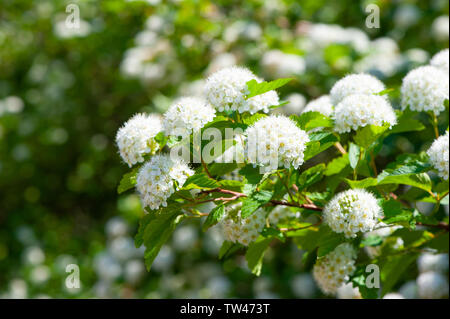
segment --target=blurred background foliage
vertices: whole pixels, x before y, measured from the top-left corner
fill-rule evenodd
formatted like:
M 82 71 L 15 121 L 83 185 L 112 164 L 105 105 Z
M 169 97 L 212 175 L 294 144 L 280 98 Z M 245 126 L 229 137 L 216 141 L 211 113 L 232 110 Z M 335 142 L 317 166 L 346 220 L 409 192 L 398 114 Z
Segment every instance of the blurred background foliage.
M 413 67 L 426 63 L 432 55 L 448 46 L 448 0 L 396 1 L 248 0 L 244 1 L 170 0 L 124 1 L 2 0 L 0 4 L 0 296 L 5 298 L 72 297 L 295 297 L 308 298 L 320 296 L 309 274 L 310 260 L 302 260 L 302 253 L 292 243 L 269 250 L 262 276 L 256 279 L 248 270 L 241 255 L 227 261 L 217 261 L 217 252 L 221 243 L 220 233 L 213 230 L 201 235 L 197 223 L 187 223 L 177 230 L 169 244 L 164 247 L 149 274 L 143 268 L 142 250 L 134 248 L 133 237 L 142 212 L 138 197 L 132 194 L 116 195 L 116 186 L 127 167 L 121 163 L 114 143 L 115 133 L 122 123 L 137 112 L 163 112 L 174 97 L 197 93 L 202 78 L 221 67 L 233 64 L 246 65 L 259 75 L 267 77 L 293 76 L 297 79 L 280 91 L 281 97 L 290 101 L 284 112 L 299 112 L 306 102 L 328 92 L 334 82 L 349 72 L 364 71 L 375 74 L 394 90 L 391 95 L 395 103 L 402 77 Z M 406 152 L 422 151 L 433 138 L 431 133 L 411 133 L 411 139 L 389 140 L 380 160 L 381 166 L 396 156 L 390 144 Z M 64 285 L 66 265 L 72 263 L 80 265 L 82 288 L 68 291 Z M 65 28 L 66 6 L 71 3 L 78 4 L 82 21 L 78 30 Z M 366 7 L 371 2 L 380 7 L 380 29 L 365 28 Z M 401 282 L 412 285 L 418 270 L 413 268 Z M 324 24 L 332 28 L 319 31 Z

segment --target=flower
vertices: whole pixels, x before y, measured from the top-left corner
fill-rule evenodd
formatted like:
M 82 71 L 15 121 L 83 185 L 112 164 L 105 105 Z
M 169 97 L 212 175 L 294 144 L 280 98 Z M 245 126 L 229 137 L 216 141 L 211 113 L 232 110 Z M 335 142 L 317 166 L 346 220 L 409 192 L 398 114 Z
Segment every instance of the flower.
M 247 142 L 245 146 L 245 153 L 247 158 L 250 163 L 261 165 L 267 171 L 273 170 L 278 168 L 280 161 L 286 169 L 292 166 L 297 169 L 303 163 L 304 153 L 309 138 L 306 132 L 297 127 L 295 123 L 287 117 L 280 115 L 272 115 L 259 120 L 246 130 L 247 138 Z
M 324 95 L 320 97 L 309 102 L 304 109 L 302 113 L 309 112 L 318 112 L 328 117 L 331 117 L 333 113 L 333 107 L 331 103 L 330 97 L 328 95 Z
M 438 175 L 445 180 L 448 180 L 449 176 L 449 131 L 447 131 L 445 135 L 441 136 L 435 140 L 427 152 L 430 161 L 434 168 L 438 171 Z
M 347 238 L 357 237 L 356 236 L 358 232 L 365 232 L 372 231 L 378 222 L 377 219 L 381 217 L 382 211 L 375 197 L 370 193 L 361 189 L 352 189 L 340 193 L 334 196 L 331 200 L 325 207 L 323 213 L 325 222 L 335 233 L 344 233 Z
M 426 272 L 419 275 L 417 279 L 418 292 L 420 298 L 429 299 L 434 299 L 447 298 L 449 293 L 449 288 L 447 280 L 442 274 L 435 272 L 429 271 L 431 272 Z
M 418 269 L 420 273 L 424 273 L 430 271 L 435 271 L 444 274 L 449 270 L 449 254 L 442 254 L 422 253 L 417 260 Z
M 332 88 L 330 92 L 330 97 L 332 105 L 336 106 L 347 97 L 354 94 L 363 94 L 370 95 L 382 92 L 385 88 L 384 84 L 376 78 L 367 74 L 362 73 L 358 74 L 352 74 L 345 77 L 338 81 Z
M 260 95 L 247 99 L 245 98 L 248 93 L 247 81 L 254 80 L 261 82 L 262 80 L 255 76 L 250 70 L 240 67 L 234 66 L 223 69 L 209 76 L 206 82 L 205 89 L 205 95 L 208 102 L 220 111 L 237 111 L 241 113 L 248 112 L 252 114 L 261 111 L 268 113 L 271 106 L 279 104 L 278 94 L 273 90 Z
M 159 149 L 159 144 L 153 139 L 162 129 L 161 118 L 157 115 L 149 115 L 141 113 L 135 115 L 124 124 L 118 131 L 116 135 L 116 142 L 121 156 L 124 162 L 128 164 L 130 167 L 137 163 L 144 162 L 144 155 L 148 154 L 152 154 Z
M 263 230 L 265 223 L 265 214 L 263 210 L 259 209 L 247 218 L 241 218 L 241 211 L 242 203 L 237 204 L 231 205 L 226 207 L 226 212 L 224 218 L 220 221 L 226 240 L 236 243 L 237 242 L 243 245 L 247 246 L 259 237 L 259 233 Z
M 295 213 L 290 210 L 289 207 L 285 206 L 276 206 L 270 213 L 268 218 L 269 222 L 272 226 L 276 226 L 279 222 L 280 221 L 285 220 L 285 219 L 290 217 L 295 216 Z
M 151 209 L 157 209 L 161 206 L 166 207 L 167 203 L 166 200 L 180 187 L 182 187 L 188 177 L 194 174 L 194 171 L 190 169 L 186 163 L 179 159 L 173 159 L 168 155 L 161 155 L 159 154 L 154 156 L 140 168 L 137 175 L 136 182 L 136 187 L 139 193 L 144 206 L 147 206 Z
M 204 125 L 213 120 L 215 116 L 215 111 L 204 99 L 197 97 L 183 97 L 175 101 L 164 114 L 163 125 L 165 131 L 167 135 L 171 135 L 178 136 L 186 133 L 190 134 L 192 131 L 196 131 L 202 128 Z
M 403 111 L 404 110 L 409 107 L 412 111 L 429 111 L 434 112 L 437 116 L 441 112 L 445 110 L 444 101 L 449 98 L 449 83 L 448 74 L 437 68 L 432 66 L 422 66 L 409 72 L 403 80 L 401 89 L 402 99 L 401 103 Z
M 295 54 L 290 54 L 284 53 L 279 50 L 270 50 L 265 53 L 262 57 L 261 67 L 266 71 L 264 72 L 274 77 L 288 77 L 294 75 L 298 75 L 303 74 L 306 68 L 306 64 L 304 59 L 300 56 Z
M 287 104 L 282 107 L 277 108 L 273 110 L 273 114 L 284 114 L 288 115 L 295 114 L 300 114 L 306 103 L 306 99 L 302 94 L 296 93 L 292 93 L 286 97 Z
M 449 49 L 444 49 L 446 50 L 442 50 L 433 56 L 429 64 L 444 71 L 448 74 L 449 72 Z
M 313 275 L 320 289 L 326 294 L 332 295 L 336 294 L 338 289 L 349 280 L 349 278 L 355 270 L 355 261 L 357 256 L 356 251 L 349 243 L 343 243 L 336 247 L 334 250 L 323 257 L 318 259 L 313 268 Z
M 390 128 L 397 123 L 396 114 L 388 101 L 383 97 L 375 95 L 354 94 L 347 97 L 338 104 L 335 109 L 334 120 L 335 118 L 335 130 L 340 133 L 350 132 L 352 129 L 356 131 L 359 128 L 365 127 L 367 125 L 383 126 L 385 124 L 389 124 Z

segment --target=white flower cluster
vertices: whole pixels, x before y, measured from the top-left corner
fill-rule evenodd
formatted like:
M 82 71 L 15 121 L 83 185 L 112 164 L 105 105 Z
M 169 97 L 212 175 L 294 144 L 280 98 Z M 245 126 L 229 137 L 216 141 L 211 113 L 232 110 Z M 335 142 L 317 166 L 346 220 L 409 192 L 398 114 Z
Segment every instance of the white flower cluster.
M 356 131 L 359 128 L 369 125 L 382 126 L 387 123 L 391 127 L 397 123 L 396 115 L 391 105 L 384 97 L 376 95 L 354 94 L 345 98 L 336 106 L 334 115 L 335 123 L 335 130 L 340 133 L 350 132 L 352 129 Z
M 158 115 L 136 114 L 123 125 L 118 131 L 116 137 L 116 141 L 121 157 L 130 167 L 133 165 L 144 161 L 144 155 L 153 153 L 159 149 L 159 144 L 153 139 L 162 129 L 161 119 Z
M 247 246 L 259 237 L 259 233 L 263 230 L 265 223 L 265 213 L 261 208 L 248 217 L 243 219 L 241 216 L 241 211 L 242 203 L 226 207 L 226 214 L 220 222 L 222 226 L 225 238 L 227 240 Z
M 246 130 L 247 136 L 247 142 L 245 146 L 245 150 L 246 156 L 249 162 L 255 165 L 261 165 L 267 171 L 278 169 L 280 161 L 287 169 L 291 166 L 297 168 L 303 163 L 304 153 L 309 138 L 306 132 L 297 127 L 295 123 L 287 117 L 279 115 L 272 115 L 261 119 L 251 126 Z
M 274 90 L 246 99 L 248 92 L 247 82 L 254 79 L 259 82 L 262 80 L 257 77 L 249 70 L 245 68 L 233 66 L 228 68 L 223 69 L 213 74 L 207 79 L 205 87 L 205 96 L 210 104 L 220 111 L 237 111 L 240 113 L 249 112 L 253 114 L 259 111 L 269 113 L 269 107 L 275 105 L 279 104 L 278 94 Z
M 438 172 L 439 176 L 445 180 L 448 180 L 449 176 L 449 131 L 447 131 L 445 135 L 441 136 L 435 140 L 430 148 L 427 152 L 431 163 Z
M 445 110 L 444 101 L 449 98 L 449 81 L 448 74 L 441 70 L 433 66 L 422 66 L 409 72 L 403 80 L 401 89 L 402 99 L 401 103 L 403 110 L 409 107 L 411 110 L 416 111 L 434 112 L 434 114 L 438 115 Z
M 313 275 L 320 288 L 325 294 L 334 295 L 341 286 L 347 282 L 355 270 L 355 262 L 357 255 L 355 250 L 350 243 L 343 243 L 336 247 L 333 251 L 321 258 L 319 258 L 313 268 Z
M 445 276 L 437 272 L 430 271 L 420 274 L 417 280 L 417 284 L 419 296 L 420 298 L 429 299 L 433 299 L 448 298 L 449 292 L 449 287 L 448 282 Z
M 194 171 L 189 168 L 184 162 L 178 159 L 174 160 L 168 155 L 159 155 L 159 154 L 152 157 L 149 162 L 145 163 L 139 170 L 136 181 L 136 187 L 139 193 L 144 206 L 147 206 L 151 209 L 157 209 L 161 206 L 165 207 L 167 204 L 166 200 L 173 194 L 178 187 L 182 187 L 188 177 L 194 174 Z
M 433 56 L 430 62 L 430 66 L 431 65 L 446 72 L 448 75 L 449 71 L 449 49 L 446 49 L 439 52 Z
M 309 102 L 304 109 L 302 113 L 309 112 L 318 112 L 330 118 L 333 114 L 333 105 L 331 104 L 331 100 L 329 96 L 325 95 L 320 97 Z
M 403 227 L 398 225 L 393 225 L 389 226 L 382 222 L 377 223 L 377 228 L 370 232 L 364 233 L 364 238 L 367 238 L 371 236 L 378 236 L 384 239 L 392 234 L 397 230 Z M 378 246 L 365 246 L 364 248 L 366 252 L 370 258 L 374 258 L 380 255 L 382 248 L 381 244 Z M 401 237 L 396 237 L 395 241 L 392 248 L 396 249 L 400 249 L 404 244 L 404 242 Z
M 329 225 L 331 229 L 337 233 L 343 233 L 348 238 L 356 237 L 358 232 L 365 232 L 372 231 L 378 222 L 377 219 L 381 217 L 382 211 L 375 197 L 370 193 L 361 189 L 352 189 L 340 193 L 334 196 L 330 202 L 325 207 L 323 213 L 325 223 Z
M 185 133 L 190 134 L 194 131 L 201 129 L 204 125 L 213 120 L 215 116 L 215 111 L 204 99 L 197 97 L 183 97 L 175 101 L 164 114 L 163 125 L 165 131 L 167 135 L 173 135 L 175 136 L 184 135 Z
M 335 83 L 330 92 L 330 97 L 332 105 L 336 107 L 337 105 L 347 97 L 354 94 L 359 94 L 372 95 L 380 92 L 386 89 L 385 88 L 384 84 L 376 78 L 372 76 L 367 74 L 362 73 L 360 74 L 351 74 L 343 78 Z
M 279 50 L 270 50 L 263 54 L 261 65 L 265 72 L 273 77 L 277 78 L 288 77 L 294 75 L 298 75 L 303 74 L 306 68 L 306 64 L 304 59 L 300 56 L 295 54 L 286 54 Z
M 295 216 L 295 213 L 290 210 L 289 207 L 285 206 L 278 205 L 271 211 L 268 218 L 270 225 L 275 226 L 281 221 L 287 219 L 287 218 Z

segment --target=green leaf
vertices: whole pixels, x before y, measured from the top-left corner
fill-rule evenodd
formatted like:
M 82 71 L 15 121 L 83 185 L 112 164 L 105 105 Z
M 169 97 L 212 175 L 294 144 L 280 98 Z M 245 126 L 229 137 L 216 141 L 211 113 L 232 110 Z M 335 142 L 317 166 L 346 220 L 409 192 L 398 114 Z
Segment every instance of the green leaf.
M 262 190 L 260 191 L 256 191 L 252 193 L 242 201 L 242 203 L 241 214 L 242 218 L 246 218 L 255 212 L 257 209 L 266 204 L 270 201 L 273 195 L 273 191 L 270 191 Z
M 389 134 L 401 133 L 415 131 L 420 131 L 424 129 L 425 129 L 425 127 L 420 121 L 413 119 L 409 117 L 400 117 L 399 120 L 398 124 L 393 127 L 389 132 Z
M 359 146 L 353 143 L 350 143 L 349 148 L 349 161 L 351 168 L 355 169 L 357 167 L 359 160 L 360 154 L 360 150 Z
M 368 247 L 366 246 L 372 247 L 379 246 L 381 245 L 383 241 L 382 237 L 381 237 L 377 235 L 371 235 L 361 240 L 360 247 Z
M 201 172 L 193 175 L 188 178 L 185 183 L 183 189 L 189 190 L 190 189 L 212 189 L 217 188 L 221 185 L 215 180 L 207 176 L 205 172 Z
M 242 245 L 233 243 L 233 242 L 228 241 L 224 241 L 219 251 L 218 257 L 219 259 L 220 260 L 228 256 L 229 256 L 242 247 Z
M 332 127 L 333 125 L 333 121 L 329 118 L 322 114 L 318 112 L 305 112 L 300 115 L 301 116 L 295 115 L 291 115 L 290 118 L 292 120 L 302 129 L 306 131 L 308 131 L 315 128 L 322 127 L 322 128 L 327 127 Z
M 319 164 L 317 165 L 312 167 L 308 169 L 301 173 L 298 179 L 297 185 L 299 188 L 299 190 L 303 190 L 317 182 L 320 181 L 326 168 L 324 164 Z
M 375 288 L 368 288 L 366 285 L 366 280 L 368 273 L 367 274 L 365 270 L 366 270 L 365 266 L 361 266 L 356 269 L 355 273 L 351 276 L 350 281 L 352 283 L 353 287 L 358 288 L 362 298 L 367 299 L 377 299 L 378 297 L 378 293 L 379 289 Z
M 267 115 L 262 113 L 254 113 L 256 114 L 248 115 L 244 115 L 242 118 L 242 122 L 247 125 L 249 126 L 255 123 L 261 119 L 267 117 Z
M 249 268 L 254 275 L 259 276 L 261 272 L 262 267 L 262 263 L 264 255 L 270 244 L 272 242 L 272 238 L 268 238 L 260 237 L 256 241 L 251 243 L 249 246 L 245 256 Z
M 202 230 L 205 231 L 219 222 L 225 212 L 225 208 L 223 204 L 221 204 L 212 209 L 211 211 L 208 215 L 204 223 L 203 222 Z
M 132 188 L 136 185 L 136 179 L 139 168 L 134 168 L 131 172 L 124 174 L 121 180 L 117 189 L 117 193 L 120 194 Z
M 247 82 L 247 86 L 249 93 L 247 96 L 247 99 L 276 89 L 283 86 L 292 80 L 292 78 L 282 78 L 272 81 L 268 82 L 264 81 L 262 82 L 258 82 L 254 79 Z
M 370 125 L 366 126 L 363 128 L 358 130 L 355 136 L 354 135 L 354 140 L 359 146 L 363 148 L 367 148 L 372 145 L 372 143 L 376 141 L 389 127 L 387 124 L 383 126 L 378 126 Z
M 310 136 L 310 142 L 307 143 L 306 149 L 304 153 L 304 161 L 308 160 L 320 153 L 333 146 L 339 140 L 335 134 L 328 132 L 320 132 L 318 133 L 312 133 L 308 136 Z
M 208 167 L 210 174 L 214 176 L 222 176 L 227 174 L 233 171 L 237 168 L 237 164 L 235 163 L 213 163 L 208 166 Z
M 400 279 L 407 273 L 406 271 L 411 264 L 417 259 L 418 255 L 419 254 L 413 253 L 409 254 L 405 254 L 403 255 L 390 257 L 384 264 L 380 266 L 381 272 L 382 292 L 382 296 L 391 291 L 391 290 Z
M 337 174 L 341 172 L 346 167 L 350 164 L 349 157 L 348 153 L 334 159 L 330 162 L 327 165 L 326 169 L 324 173 L 325 176 L 329 176 Z
M 263 174 L 261 174 L 258 167 L 254 167 L 250 164 L 248 164 L 241 169 L 239 170 L 239 174 L 245 178 L 249 184 L 256 184 L 260 183 L 261 179 L 263 178 Z
M 283 242 L 285 242 L 285 238 L 284 234 L 280 230 L 270 227 L 266 227 L 262 230 L 261 235 L 267 238 L 276 238 Z
M 318 249 L 317 256 L 320 257 L 324 256 L 335 249 L 338 245 L 346 241 L 344 235 L 333 232 L 328 226 L 322 226 L 321 229 L 321 234 L 318 243 Z

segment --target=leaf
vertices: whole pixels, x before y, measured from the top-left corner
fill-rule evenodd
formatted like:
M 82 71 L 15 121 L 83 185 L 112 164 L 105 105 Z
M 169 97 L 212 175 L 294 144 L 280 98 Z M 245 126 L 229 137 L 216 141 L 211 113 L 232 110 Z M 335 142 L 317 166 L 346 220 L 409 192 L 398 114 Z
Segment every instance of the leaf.
M 360 247 L 374 247 L 379 246 L 381 245 L 383 241 L 382 237 L 381 237 L 377 235 L 371 235 L 361 240 Z
M 328 132 L 321 132 L 319 133 L 314 133 L 310 134 L 310 142 L 307 143 L 306 149 L 304 153 L 304 161 L 306 161 L 320 153 L 324 151 L 335 144 L 339 140 L 335 134 Z
M 321 180 L 322 177 L 325 170 L 326 169 L 325 164 L 319 164 L 317 165 L 312 167 L 302 172 L 298 179 L 297 185 L 300 191 L 308 187 Z
M 338 245 L 346 241 L 344 235 L 333 232 L 328 226 L 322 226 L 320 231 L 321 233 L 318 243 L 318 247 L 319 247 L 317 254 L 318 258 L 324 256 L 335 249 Z
M 350 143 L 349 148 L 349 161 L 351 168 L 355 169 L 357 167 L 359 160 L 360 154 L 360 150 L 359 146 L 353 143 Z
M 219 259 L 220 260 L 230 255 L 242 247 L 240 244 L 236 244 L 232 242 L 228 241 L 224 241 L 219 251 L 218 257 Z
M 280 230 L 270 227 L 266 227 L 262 230 L 261 235 L 267 238 L 276 238 L 283 242 L 285 242 L 285 238 L 284 234 Z
M 408 268 L 417 258 L 419 254 L 413 253 L 411 254 L 406 254 L 389 258 L 382 266 L 380 266 L 381 271 L 382 291 L 382 296 L 389 292 L 401 278 L 401 277 L 405 275 Z
M 272 241 L 272 238 L 268 238 L 260 237 L 256 241 L 251 243 L 249 246 L 245 256 L 249 268 L 254 275 L 259 276 L 261 272 L 263 258 L 266 251 Z
M 256 113 L 252 115 L 243 116 L 242 118 L 242 122 L 247 125 L 249 126 L 255 123 L 261 119 L 267 117 L 267 115 L 262 113 Z
M 254 167 L 250 164 L 248 164 L 241 169 L 239 170 L 239 174 L 243 176 L 247 181 L 250 184 L 255 184 L 255 185 L 259 183 L 263 177 L 263 174 L 260 174 L 259 169 L 258 167 Z
M 425 127 L 420 121 L 413 119 L 409 117 L 401 117 L 399 120 L 398 124 L 393 127 L 389 132 L 389 134 L 401 133 L 413 131 L 420 131 L 424 129 L 425 129 Z
M 268 82 L 264 81 L 262 82 L 258 82 L 254 79 L 249 81 L 246 83 L 249 93 L 247 96 L 247 99 L 276 89 L 283 86 L 292 80 L 292 78 L 282 78 L 272 81 Z
M 117 193 L 120 194 L 132 188 L 136 185 L 136 179 L 139 168 L 134 168 L 131 172 L 124 174 L 121 180 L 117 189 Z
M 164 131 L 160 131 L 154 138 L 155 140 L 159 145 L 161 150 L 165 145 L 166 145 L 168 141 L 168 137 L 165 135 Z
M 255 212 L 257 209 L 266 204 L 270 201 L 273 195 L 273 191 L 261 190 L 262 191 L 258 191 L 254 192 L 244 199 L 242 202 L 241 214 L 242 218 L 246 218 Z
M 361 129 L 359 129 L 354 137 L 354 140 L 356 144 L 363 148 L 367 148 L 372 145 L 372 143 L 376 141 L 378 137 L 380 137 L 389 127 L 388 123 L 383 126 L 380 126 L 368 125 Z
M 201 173 L 197 173 L 189 177 L 186 181 L 184 185 L 183 189 L 189 190 L 190 189 L 212 189 L 217 188 L 221 185 L 215 180 L 207 176 L 206 173 L 202 172 Z
M 203 224 L 202 229 L 204 232 L 211 227 L 218 223 L 224 214 L 225 212 L 225 208 L 223 204 L 220 204 L 210 211 L 204 223 Z
M 346 167 L 350 164 L 349 160 L 349 156 L 348 153 L 334 159 L 330 162 L 327 165 L 326 169 L 324 173 L 325 176 L 329 176 L 334 175 L 339 173 Z
M 350 281 L 352 283 L 353 287 L 358 288 L 362 298 L 367 299 L 377 299 L 378 297 L 378 293 L 379 289 L 377 288 L 368 288 L 366 285 L 366 280 L 368 273 L 367 274 L 365 270 L 366 270 L 365 266 L 361 266 L 363 267 L 358 267 L 353 275 L 351 276 Z
M 302 129 L 306 131 L 308 131 L 315 128 L 322 127 L 332 127 L 333 125 L 333 121 L 328 117 L 318 112 L 305 112 L 300 115 L 301 116 L 295 115 L 291 115 L 290 118 L 292 120 Z
M 208 167 L 210 174 L 214 176 L 222 176 L 233 171 L 237 168 L 237 164 L 235 163 L 213 163 L 208 166 Z
M 280 104 L 276 105 L 273 105 L 268 108 L 271 110 L 273 110 L 281 107 L 285 105 L 291 103 L 288 101 L 281 101 Z

